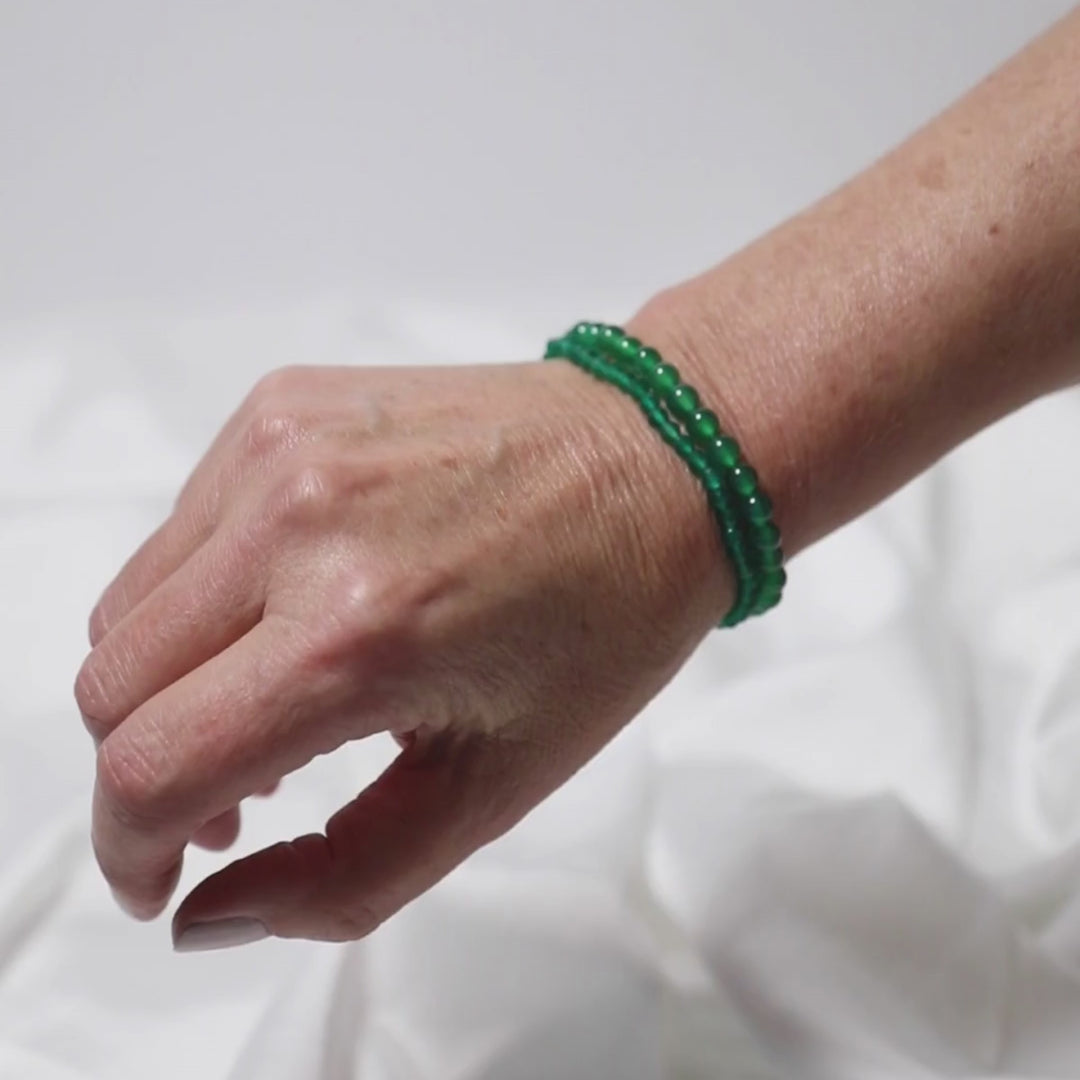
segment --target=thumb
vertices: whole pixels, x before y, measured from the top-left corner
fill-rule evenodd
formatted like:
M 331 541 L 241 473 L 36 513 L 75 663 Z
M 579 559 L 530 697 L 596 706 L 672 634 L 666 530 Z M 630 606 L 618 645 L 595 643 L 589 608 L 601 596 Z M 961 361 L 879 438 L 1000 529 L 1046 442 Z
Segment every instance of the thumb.
M 359 939 L 447 874 L 476 849 L 505 832 L 547 792 L 526 778 L 531 771 L 520 758 L 525 748 L 487 737 L 449 737 L 412 742 L 377 780 L 329 820 L 324 834 L 311 834 L 264 849 L 233 863 L 204 881 L 183 901 L 172 922 L 176 950 L 195 951 L 241 944 L 271 936 L 337 941 Z

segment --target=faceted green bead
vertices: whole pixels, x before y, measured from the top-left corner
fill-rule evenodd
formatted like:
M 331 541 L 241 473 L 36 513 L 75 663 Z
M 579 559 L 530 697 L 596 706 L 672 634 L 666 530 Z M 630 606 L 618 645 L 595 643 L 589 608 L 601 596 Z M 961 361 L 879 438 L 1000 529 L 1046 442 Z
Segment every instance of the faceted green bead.
M 724 480 L 722 476 L 710 470 L 709 477 L 710 501 L 716 512 L 718 524 L 721 524 L 724 529 L 730 527 L 734 528 L 737 524 L 733 519 L 729 499 Z M 737 538 L 742 542 L 742 534 L 740 533 Z
M 682 383 L 677 368 L 664 362 L 659 352 L 626 335 L 620 327 L 582 321 L 563 337 L 547 342 L 546 358 L 564 358 L 633 397 L 651 426 L 683 460 L 705 490 L 706 500 L 716 520 L 737 585 L 734 603 L 721 625 L 732 626 L 779 603 L 786 579 L 779 531 L 771 520 L 772 504 L 759 487 L 755 471 L 745 462 L 734 439 L 721 433 L 719 421 L 713 413 L 701 406 L 696 391 Z
M 785 570 L 781 567 L 763 572 L 760 579 L 763 592 L 768 591 L 782 592 L 784 586 L 787 580 L 787 575 Z
M 784 586 L 787 582 L 787 571 L 781 568 L 773 570 L 767 570 L 759 579 L 761 583 L 761 596 L 780 596 L 784 590 Z
M 650 371 L 650 381 L 655 388 L 662 391 L 671 390 L 678 386 L 679 378 L 677 370 L 672 366 L 661 362 Z
M 719 436 L 712 441 L 709 450 L 709 455 L 713 461 L 725 469 L 729 469 L 737 465 L 740 459 L 740 453 L 737 443 L 728 436 Z
M 687 426 L 693 435 L 703 440 L 715 439 L 719 433 L 719 421 L 715 414 L 707 409 L 696 411 L 690 419 Z
M 770 520 L 773 509 L 771 501 L 765 493 L 759 490 L 755 494 L 748 498 L 745 504 L 746 512 L 750 519 L 757 524 L 763 524 Z
M 781 543 L 781 539 L 779 531 L 775 524 L 770 521 L 755 529 L 757 542 L 757 547 L 762 550 L 778 549 Z
M 692 417 L 699 407 L 700 403 L 697 393 L 690 386 L 680 385 L 670 394 L 669 401 L 672 412 L 681 419 L 686 420 Z
M 730 474 L 731 480 L 737 492 L 745 496 L 750 496 L 757 490 L 758 484 L 757 475 L 750 465 L 742 464 L 731 470 Z
M 764 593 L 759 595 L 751 609 L 751 614 L 760 615 L 774 607 L 779 603 L 780 597 L 780 593 Z
M 737 577 L 741 580 L 750 576 L 750 570 L 742 538 L 734 523 L 728 523 L 721 528 L 721 538 L 723 545 L 734 565 Z
M 780 548 L 773 547 L 764 550 L 760 550 L 758 554 L 758 562 L 762 570 L 776 569 L 783 566 L 783 554 Z
M 753 606 L 756 608 L 760 605 L 768 603 L 772 599 L 779 595 L 779 591 L 775 589 L 764 587 L 757 580 Z
M 658 418 L 648 413 L 647 417 L 648 423 L 656 430 L 662 433 L 662 428 Z
M 686 463 L 696 475 L 701 476 L 710 472 L 707 462 L 694 449 L 691 443 L 684 441 L 684 445 L 686 449 L 685 456 Z

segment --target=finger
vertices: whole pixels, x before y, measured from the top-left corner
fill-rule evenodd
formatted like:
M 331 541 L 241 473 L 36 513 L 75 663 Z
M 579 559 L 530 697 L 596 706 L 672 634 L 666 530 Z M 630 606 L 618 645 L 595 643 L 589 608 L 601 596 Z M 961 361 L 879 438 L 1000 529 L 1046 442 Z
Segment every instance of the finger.
M 175 883 L 184 846 L 204 824 L 359 731 L 343 722 L 341 714 L 353 712 L 356 703 L 342 691 L 344 676 L 331 674 L 331 666 L 314 653 L 300 624 L 279 616 L 265 618 L 237 643 L 147 701 L 111 733 L 99 747 L 92 832 L 98 863 L 121 904 L 137 917 L 152 918 L 164 907 Z
M 241 812 L 239 807 L 235 807 L 215 817 L 197 830 L 192 837 L 192 843 L 209 850 L 221 851 L 230 847 L 238 838 L 241 826 Z
M 309 438 L 311 434 L 299 418 L 298 401 L 303 384 L 302 369 L 288 369 L 265 377 L 226 423 L 185 484 L 170 518 L 144 542 L 101 596 L 90 617 L 89 634 L 92 647 L 97 645 L 130 611 L 188 559 L 213 532 L 235 491 L 255 475 L 264 475 L 284 456 Z
M 509 828 L 551 788 L 521 781 L 534 773 L 516 767 L 515 750 L 498 741 L 476 738 L 453 747 L 449 752 L 417 761 L 405 750 L 378 780 L 328 822 L 325 835 L 309 835 L 265 849 L 236 862 L 204 881 L 183 901 L 173 920 L 174 941 L 179 951 L 192 951 L 243 943 L 267 935 L 339 941 L 360 938 L 443 877 L 471 853 Z
M 93 648 L 157 587 L 194 555 L 213 534 L 230 495 L 251 472 L 247 462 L 234 462 L 230 465 L 205 459 L 199 470 L 215 473 L 213 482 L 205 481 L 197 469 L 201 481 L 189 484 L 170 517 L 140 546 L 105 590 L 91 613 L 89 624 L 89 639 Z
M 294 365 L 271 371 L 261 377 L 237 409 L 230 415 L 182 490 L 179 499 L 183 500 L 202 487 L 217 473 L 215 463 L 237 454 L 241 448 L 254 458 L 293 448 L 304 442 L 309 430 L 302 418 L 310 411 L 324 412 L 328 401 L 340 401 L 357 375 L 353 367 L 330 368 Z
M 270 554 L 269 545 L 239 526 L 222 530 L 179 569 L 155 589 L 99 642 L 84 662 L 76 680 L 75 696 L 86 725 L 96 740 L 102 740 L 142 704 L 231 645 L 258 622 L 264 606 Z
M 89 622 L 89 639 L 92 647 L 96 647 L 114 627 L 156 587 L 183 564 L 211 533 L 214 521 L 200 509 L 170 516 L 133 554 L 110 585 L 105 590 L 92 611 Z

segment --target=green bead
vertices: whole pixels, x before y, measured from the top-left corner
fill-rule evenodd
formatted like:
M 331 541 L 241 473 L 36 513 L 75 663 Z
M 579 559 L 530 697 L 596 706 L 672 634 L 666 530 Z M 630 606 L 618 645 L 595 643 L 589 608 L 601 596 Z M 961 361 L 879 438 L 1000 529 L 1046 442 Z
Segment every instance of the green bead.
M 708 464 L 705 460 L 693 447 L 689 441 L 684 441 L 684 445 L 686 449 L 685 456 L 685 460 L 695 474 L 700 477 L 711 473 Z
M 661 362 L 654 367 L 650 373 L 650 381 L 655 388 L 662 391 L 675 389 L 679 383 L 679 373 L 673 366 Z
M 736 569 L 736 576 L 741 580 L 747 580 L 750 576 L 750 568 L 743 544 L 743 539 L 737 526 L 730 522 L 721 527 L 720 532 L 722 543 Z
M 778 604 L 781 597 L 779 593 L 762 593 L 756 600 L 751 609 L 751 614 L 755 615 L 759 615 L 763 614 Z
M 781 567 L 768 570 L 762 573 L 760 579 L 763 592 L 772 592 L 781 593 L 787 581 L 787 575 L 785 570 Z
M 719 433 L 719 421 L 715 414 L 707 409 L 696 411 L 690 419 L 688 426 L 691 434 L 703 440 L 715 439 Z
M 729 469 L 737 465 L 740 459 L 740 452 L 737 443 L 728 436 L 721 436 L 712 440 L 709 449 L 709 456 L 717 464 L 724 468 Z
M 736 581 L 735 601 L 720 625 L 732 626 L 777 604 L 786 581 L 779 531 L 771 520 L 772 504 L 759 487 L 755 472 L 742 458 L 736 440 L 722 434 L 718 418 L 701 405 L 696 391 L 682 383 L 677 368 L 664 362 L 659 352 L 626 335 L 620 327 L 581 321 L 563 337 L 546 342 L 545 358 L 565 358 L 592 375 L 621 389 L 637 402 L 650 426 L 679 455 L 702 486 Z
M 755 494 L 748 498 L 745 504 L 747 516 L 756 524 L 764 524 L 770 520 L 773 509 L 771 501 L 765 493 L 759 490 Z
M 669 401 L 672 412 L 683 420 L 687 420 L 692 417 L 699 408 L 700 402 L 697 394 L 690 386 L 680 385 L 670 394 Z
M 786 572 L 782 569 L 777 569 L 768 572 L 760 578 L 761 583 L 760 592 L 762 596 L 768 595 L 769 596 L 779 597 L 783 592 L 784 587 L 786 583 Z M 771 575 L 781 575 L 778 579 Z
M 732 514 L 724 478 L 710 471 L 710 477 L 719 485 L 714 488 L 710 487 L 710 501 L 716 512 L 717 520 L 725 529 L 729 527 L 734 528 L 738 525 Z M 740 543 L 744 543 L 741 531 L 737 538 Z
M 750 465 L 742 464 L 732 469 L 730 474 L 731 480 L 737 492 L 745 496 L 749 496 L 755 493 L 758 487 L 757 475 Z
M 775 524 L 771 522 L 767 522 L 755 530 L 757 543 L 756 546 L 761 550 L 779 549 L 781 543 L 781 539 L 779 531 Z
M 772 547 L 758 552 L 758 562 L 762 570 L 772 570 L 783 566 L 784 558 L 782 550 L 776 547 Z

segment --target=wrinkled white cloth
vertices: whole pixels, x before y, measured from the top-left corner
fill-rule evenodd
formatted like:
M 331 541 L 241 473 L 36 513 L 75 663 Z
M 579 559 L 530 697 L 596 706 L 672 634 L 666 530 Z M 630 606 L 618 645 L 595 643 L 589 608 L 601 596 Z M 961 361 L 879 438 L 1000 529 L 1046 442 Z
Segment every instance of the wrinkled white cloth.
M 8 335 L 0 344 L 0 1072 L 1 1080 L 565 1080 L 695 1078 L 833 1080 L 942 1077 L 1070 1078 L 1080 1075 L 1080 848 L 1080 395 L 1045 400 L 984 434 L 879 509 L 795 561 L 787 600 L 775 614 L 737 632 L 712 634 L 674 683 L 591 765 L 526 820 L 365 941 L 344 947 L 274 941 L 219 954 L 173 955 L 165 922 L 136 926 L 114 910 L 86 842 L 93 753 L 71 699 L 71 682 L 85 651 L 85 619 L 99 590 L 162 515 L 201 449 L 258 373 L 300 356 L 335 362 L 432 360 L 437 342 L 469 341 L 471 359 L 530 355 L 548 323 L 416 304 L 362 312 L 343 298 L 287 312 L 198 319 L 135 319 Z M 376 739 L 323 760 L 286 781 L 278 796 L 246 805 L 242 851 L 317 827 L 392 758 L 391 740 Z M 192 854 L 183 886 L 220 864 L 221 855 Z

